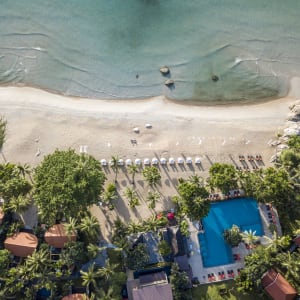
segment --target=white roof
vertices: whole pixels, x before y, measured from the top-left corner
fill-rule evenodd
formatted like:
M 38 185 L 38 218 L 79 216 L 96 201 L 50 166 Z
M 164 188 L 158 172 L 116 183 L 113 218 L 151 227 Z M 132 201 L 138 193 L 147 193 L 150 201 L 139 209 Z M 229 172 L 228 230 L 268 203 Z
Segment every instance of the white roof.
M 135 160 L 135 165 L 140 165 L 141 163 L 141 159 L 137 158 Z
M 125 165 L 132 165 L 132 160 L 130 159 L 126 159 L 125 163 L 127 164 Z
M 124 160 L 123 159 L 119 159 L 118 161 L 118 165 L 122 166 L 123 164 L 124 166 Z
M 162 164 L 166 164 L 167 161 L 166 158 L 162 157 L 161 159 L 160 157 L 160 163 Z
M 198 157 L 195 158 L 195 163 L 198 164 L 202 163 L 201 162 L 201 159 Z
M 184 163 L 184 159 L 182 157 L 178 157 L 177 161 L 179 164 L 183 164 Z
M 106 166 L 107 165 L 107 161 L 105 159 L 101 159 L 100 162 L 102 166 Z
M 187 157 L 186 159 L 186 163 L 189 164 L 193 163 L 192 162 L 192 158 L 191 157 Z
M 169 160 L 169 164 L 175 164 L 175 162 L 174 158 L 170 157 Z
M 152 158 L 152 161 L 151 161 L 153 165 L 157 165 L 159 161 L 158 160 L 157 158 Z
M 144 165 L 150 165 L 150 159 L 149 158 L 145 158 L 144 161 Z

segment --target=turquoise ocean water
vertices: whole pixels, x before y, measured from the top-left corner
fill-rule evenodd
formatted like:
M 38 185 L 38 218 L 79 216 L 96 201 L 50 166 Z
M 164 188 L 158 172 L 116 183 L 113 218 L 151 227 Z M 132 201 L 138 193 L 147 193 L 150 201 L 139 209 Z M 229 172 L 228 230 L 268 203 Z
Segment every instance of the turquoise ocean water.
M 122 98 L 134 99 L 164 94 L 170 98 L 180 100 L 197 100 L 207 102 L 253 100 L 284 95 L 287 91 L 290 77 L 300 75 L 300 0 L 187 0 L 71 0 L 67 1 L 55 0 L 0 0 L 0 83 L 5 85 L 22 83 L 48 89 L 70 95 L 107 99 Z M 175 82 L 174 88 L 170 89 L 163 85 L 166 78 L 160 75 L 159 68 L 164 65 L 170 66 L 171 77 Z M 220 77 L 218 83 L 210 80 L 213 73 Z

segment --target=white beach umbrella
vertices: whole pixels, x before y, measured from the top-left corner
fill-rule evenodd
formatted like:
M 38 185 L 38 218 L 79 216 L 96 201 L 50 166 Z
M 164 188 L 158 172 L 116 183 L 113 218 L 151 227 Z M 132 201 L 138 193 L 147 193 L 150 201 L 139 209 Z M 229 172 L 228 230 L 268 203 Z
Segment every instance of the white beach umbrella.
M 152 162 L 153 165 L 157 165 L 158 163 L 159 162 L 157 158 L 152 158 L 151 164 Z
M 160 157 L 160 163 L 163 165 L 165 165 L 167 162 L 166 158 L 162 157 L 161 159 Z
M 133 127 L 133 131 L 136 133 L 139 133 L 139 129 L 140 128 L 136 127 L 134 129 Z
M 109 165 L 111 166 L 115 165 L 114 164 L 113 160 L 109 160 Z
M 130 165 L 132 165 L 132 160 L 130 159 L 126 159 L 126 161 L 125 162 L 127 166 Z
M 118 165 L 121 166 L 125 165 L 124 164 L 124 160 L 123 159 L 119 159 L 118 161 Z
M 146 125 L 145 123 L 145 128 L 149 128 L 148 129 L 152 128 L 152 125 L 148 123 Z
M 174 158 L 170 157 L 169 160 L 169 164 L 171 165 L 175 164 L 175 162 Z
M 145 158 L 144 161 L 144 165 L 150 165 L 150 159 L 149 158 Z
M 182 157 L 178 157 L 177 161 L 179 165 L 180 164 L 183 164 L 184 163 L 184 159 Z
M 137 158 L 135 160 L 135 165 L 141 165 L 141 159 Z
M 192 164 L 192 162 L 193 162 L 191 157 L 187 157 L 186 160 L 187 165 L 188 164 Z
M 201 164 L 201 159 L 198 157 L 195 158 L 195 163 L 197 164 Z
M 101 159 L 100 162 L 102 166 L 106 166 L 107 164 L 107 163 L 106 159 Z

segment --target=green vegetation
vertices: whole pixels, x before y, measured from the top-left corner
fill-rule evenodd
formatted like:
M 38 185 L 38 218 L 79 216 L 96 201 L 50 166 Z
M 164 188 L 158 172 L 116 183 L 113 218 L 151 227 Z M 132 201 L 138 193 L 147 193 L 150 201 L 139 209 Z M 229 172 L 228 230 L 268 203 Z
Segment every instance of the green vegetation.
M 241 241 L 242 241 L 242 237 L 240 232 L 240 228 L 236 225 L 234 224 L 233 223 L 232 228 L 225 230 L 223 234 L 225 241 L 232 247 L 238 246 Z
M 188 277 L 186 273 L 179 270 L 178 264 L 174 263 L 173 262 L 172 266 L 170 278 L 170 281 L 172 289 L 174 300 L 192 300 L 192 297 L 191 292 L 189 288 L 189 281 Z
M 193 299 L 202 300 L 225 300 L 223 299 L 230 300 L 244 300 L 263 299 L 268 300 L 266 299 L 270 299 L 262 293 L 253 293 L 255 292 L 245 294 L 237 291 L 235 286 L 235 282 L 232 280 L 228 281 L 206 285 L 201 285 L 196 287 L 192 289 L 192 293 Z
M 149 261 L 149 256 L 146 247 L 146 245 L 142 243 L 138 243 L 134 248 L 128 250 L 127 253 L 126 264 L 129 269 L 136 270 L 142 269 L 146 266 Z
M 155 187 L 157 185 L 161 178 L 161 175 L 157 167 L 153 166 L 149 167 L 147 167 L 143 169 L 142 173 L 145 179 L 151 187 Z
M 173 200 L 177 205 L 179 213 L 183 216 L 185 215 L 192 220 L 199 220 L 206 216 L 209 212 L 210 204 L 209 200 L 207 199 L 209 194 L 207 190 L 203 185 L 202 181 L 200 180 L 198 176 L 191 176 L 189 179 L 185 180 L 181 178 L 177 187 L 179 196 L 174 196 Z
M 57 150 L 52 154 L 46 156 L 40 165 L 36 168 L 34 176 L 35 185 L 34 194 L 34 199 L 39 209 L 39 214 L 42 221 L 49 225 L 55 224 L 56 220 L 61 219 L 62 215 L 66 218 L 73 217 L 77 217 L 80 212 L 86 210 L 90 205 L 98 203 L 100 194 L 103 190 L 103 185 L 105 180 L 105 176 L 98 161 L 90 155 L 77 155 L 74 150 L 61 151 Z

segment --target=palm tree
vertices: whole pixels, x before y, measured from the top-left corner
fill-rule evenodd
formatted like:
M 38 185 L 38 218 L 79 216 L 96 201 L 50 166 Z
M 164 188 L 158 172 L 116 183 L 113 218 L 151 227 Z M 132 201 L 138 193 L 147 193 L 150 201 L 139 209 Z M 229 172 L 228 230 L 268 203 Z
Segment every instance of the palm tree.
M 31 172 L 32 172 L 31 168 L 29 164 L 25 163 L 24 165 L 20 164 L 19 164 L 16 166 L 19 174 L 20 175 L 25 179 L 26 177 L 26 175 L 28 175 L 31 182 L 33 182 L 32 178 L 31 177 Z
M 267 244 L 266 249 L 271 250 L 275 252 L 281 251 L 281 250 L 286 248 L 289 246 L 291 238 L 288 236 L 284 236 L 280 237 L 278 236 L 276 230 L 273 234 L 273 238 L 272 238 L 265 236 L 264 235 L 264 239 L 268 241 L 268 246 Z
M 135 179 L 135 174 L 139 172 L 139 167 L 136 165 L 132 165 L 134 164 L 128 166 L 128 171 L 130 175 L 131 173 L 132 177 L 132 183 L 133 185 L 135 184 L 134 177 Z
M 113 169 L 115 173 L 115 177 L 114 181 L 117 182 L 117 178 L 119 167 L 118 160 L 119 162 L 119 157 L 117 155 L 113 155 L 111 158 L 111 166 Z
M 161 179 L 161 175 L 157 167 L 153 166 L 149 167 L 146 167 L 142 172 L 145 179 L 152 188 L 156 186 L 160 180 Z
M 96 299 L 103 300 L 117 300 L 120 298 L 113 295 L 114 291 L 112 286 L 110 286 L 107 291 L 105 294 L 105 292 L 102 288 L 99 292 L 99 296 L 97 297 L 101 297 Z
M 245 230 L 244 232 L 241 232 L 242 239 L 247 245 L 248 243 L 251 249 L 252 249 L 255 243 L 255 242 L 260 238 L 256 236 L 256 231 L 252 231 L 251 228 L 249 231 Z
M 87 237 L 87 240 L 90 240 L 97 241 L 99 237 L 100 233 L 100 227 L 97 219 L 93 216 L 88 216 L 88 215 L 83 218 L 82 218 L 80 223 L 78 227 L 83 234 Z
M 284 258 L 280 260 L 280 265 L 286 269 L 285 276 L 287 279 L 291 279 L 293 282 L 293 278 L 294 279 L 298 281 L 299 280 L 300 268 L 300 254 L 297 260 L 297 253 L 294 255 L 289 252 L 287 252 L 284 254 Z
M 202 177 L 196 174 L 192 175 L 188 178 L 188 181 L 197 186 L 202 186 L 204 181 Z
M 140 204 L 136 191 L 133 188 L 127 187 L 124 194 L 128 199 L 129 201 L 129 205 L 132 209 L 133 208 L 138 205 Z
M 5 203 L 5 210 L 13 211 L 14 212 L 18 214 L 22 222 L 25 224 L 24 219 L 22 213 L 26 211 L 30 205 L 32 200 L 27 197 L 22 195 L 17 196 L 19 197 L 12 197 L 6 205 Z
M 2 149 L 6 139 L 6 135 L 7 123 L 6 118 L 5 120 L 4 116 L 0 116 L 0 152 L 2 153 Z M 4 156 L 3 155 L 3 153 L 2 155 L 4 159 L 5 160 Z
M 95 263 L 94 263 L 89 267 L 87 272 L 80 270 L 81 277 L 82 279 L 82 283 L 86 288 L 86 295 L 89 296 L 90 294 L 90 288 L 93 287 L 95 288 L 97 286 L 96 279 L 100 277 L 98 270 L 95 270 Z
M 130 221 L 128 225 L 128 226 L 127 230 L 128 234 L 133 234 L 141 232 L 142 228 L 141 224 L 137 223 L 133 222 L 135 221 Z
M 163 217 L 159 218 L 156 217 L 158 216 L 153 215 L 153 216 L 149 218 L 143 222 L 143 226 L 145 231 L 152 231 L 157 232 L 159 228 L 166 226 L 167 222 L 167 218 Z
M 147 201 L 149 202 L 148 207 L 152 209 L 155 209 L 156 203 L 160 198 L 160 194 L 158 192 L 154 192 L 150 191 L 147 196 Z
M 75 235 L 77 230 L 77 226 L 76 222 L 77 223 L 75 218 L 70 217 L 67 223 L 64 223 L 64 229 L 67 235 L 70 241 L 70 237 L 75 233 Z
M 117 267 L 117 264 L 110 264 L 109 258 L 108 260 L 107 258 L 105 267 L 99 269 L 98 272 L 100 276 L 104 278 L 107 282 L 110 281 L 111 278 L 115 271 Z
M 26 258 L 25 265 L 26 271 L 31 274 L 38 274 L 36 273 L 42 274 L 46 274 L 47 272 L 47 267 L 49 266 L 50 260 L 50 254 L 48 250 L 46 249 L 41 249 L 38 251 L 36 251 L 31 255 Z

